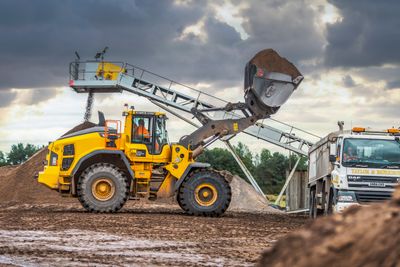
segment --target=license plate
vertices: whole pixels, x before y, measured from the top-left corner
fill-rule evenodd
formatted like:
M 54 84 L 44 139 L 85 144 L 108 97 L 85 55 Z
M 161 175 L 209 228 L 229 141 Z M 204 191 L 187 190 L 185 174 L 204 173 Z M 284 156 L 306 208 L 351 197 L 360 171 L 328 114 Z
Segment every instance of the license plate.
M 385 183 L 375 182 L 371 182 L 370 181 L 369 186 L 374 187 L 385 187 Z

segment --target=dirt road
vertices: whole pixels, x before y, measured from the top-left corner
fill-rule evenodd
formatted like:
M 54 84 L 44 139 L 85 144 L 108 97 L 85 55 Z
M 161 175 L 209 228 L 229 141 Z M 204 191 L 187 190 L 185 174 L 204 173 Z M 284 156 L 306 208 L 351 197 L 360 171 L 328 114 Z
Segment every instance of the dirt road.
M 78 203 L 61 205 L 40 204 L 30 205 L 26 204 L 0 206 L 0 264 L 35 266 L 39 265 L 110 266 L 154 265 L 175 266 L 181 265 L 190 266 L 239 266 L 254 265 L 263 250 L 273 244 L 280 238 L 307 223 L 306 217 L 263 213 L 256 214 L 228 212 L 222 218 L 210 218 L 194 217 L 183 215 L 179 207 L 161 204 L 136 203 L 131 201 L 121 212 L 114 214 L 93 214 L 85 212 Z

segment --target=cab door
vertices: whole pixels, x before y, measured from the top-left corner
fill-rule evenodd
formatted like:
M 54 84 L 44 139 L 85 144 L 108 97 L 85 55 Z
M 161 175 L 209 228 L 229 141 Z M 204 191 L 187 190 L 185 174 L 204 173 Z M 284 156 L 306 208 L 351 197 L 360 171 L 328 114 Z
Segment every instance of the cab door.
M 154 131 L 154 145 L 153 162 L 156 163 L 166 163 L 170 161 L 171 155 L 171 149 L 169 143 L 168 137 L 168 133 L 166 129 L 166 121 L 167 119 L 165 115 L 157 115 L 159 116 L 155 116 Z
M 130 160 L 136 162 L 152 162 L 152 156 L 154 149 L 154 135 L 153 131 L 154 125 L 154 116 L 145 114 L 133 114 L 132 117 L 130 139 L 126 144 L 127 153 Z

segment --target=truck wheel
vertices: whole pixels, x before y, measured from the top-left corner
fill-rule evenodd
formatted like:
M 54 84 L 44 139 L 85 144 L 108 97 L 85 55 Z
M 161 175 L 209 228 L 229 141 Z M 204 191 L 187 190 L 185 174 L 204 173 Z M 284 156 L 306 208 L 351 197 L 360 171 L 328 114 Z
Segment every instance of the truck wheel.
M 114 165 L 103 163 L 98 163 L 87 168 L 82 174 L 79 179 L 77 187 L 78 198 L 83 207 L 88 211 L 106 213 L 119 211 L 127 200 L 129 195 L 129 187 L 126 176 L 116 167 Z
M 326 203 L 325 215 L 329 215 L 333 213 L 333 195 L 334 193 L 332 187 L 329 191 L 329 195 L 328 193 L 326 197 L 327 198 Z
M 316 190 L 314 189 L 310 189 L 309 202 L 309 214 L 310 218 L 314 218 L 313 219 L 317 217 L 317 209 L 316 194 Z
M 215 171 L 206 169 L 197 169 L 189 174 L 182 183 L 178 192 L 178 202 L 180 206 L 186 213 L 190 215 L 215 217 L 223 214 L 229 206 L 231 199 L 231 189 L 229 184 L 225 178 Z

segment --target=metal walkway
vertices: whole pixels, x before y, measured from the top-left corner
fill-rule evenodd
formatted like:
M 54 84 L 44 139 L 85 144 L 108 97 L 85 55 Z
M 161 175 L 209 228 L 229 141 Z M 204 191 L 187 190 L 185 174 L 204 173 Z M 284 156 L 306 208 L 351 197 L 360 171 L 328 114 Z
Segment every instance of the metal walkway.
M 70 85 L 77 93 L 100 92 L 118 92 L 127 91 L 148 98 L 151 102 L 161 104 L 161 107 L 166 106 L 182 111 L 186 119 L 191 119 L 192 115 L 190 111 L 193 106 L 199 109 L 225 106 L 229 102 L 205 92 L 203 92 L 130 64 L 118 62 L 109 62 L 120 67 L 120 69 L 114 71 L 111 75 L 117 75 L 116 80 L 110 80 L 98 74 L 98 67 L 101 62 L 88 62 L 73 62 L 70 66 Z M 308 156 L 308 150 L 320 137 L 292 126 L 273 119 L 265 119 L 246 129 L 244 133 L 280 147 L 294 152 L 301 155 Z M 243 117 L 242 113 L 215 111 L 206 114 L 212 119 L 216 120 L 221 119 Z

